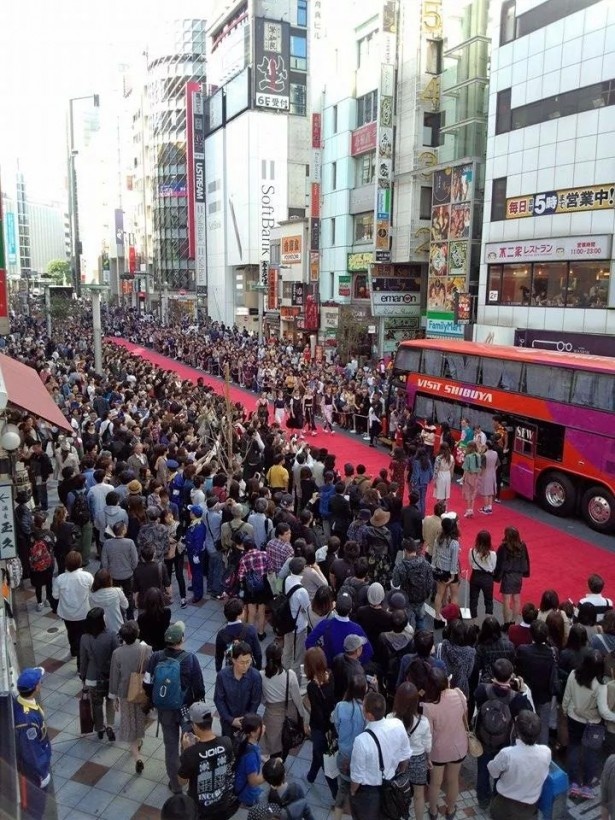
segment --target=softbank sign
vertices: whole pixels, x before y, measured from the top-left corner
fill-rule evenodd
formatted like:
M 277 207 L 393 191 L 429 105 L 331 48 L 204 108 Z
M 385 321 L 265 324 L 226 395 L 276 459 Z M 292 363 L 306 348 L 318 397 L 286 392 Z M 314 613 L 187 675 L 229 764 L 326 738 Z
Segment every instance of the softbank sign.
M 277 189 L 273 183 L 275 176 L 275 160 L 261 160 L 260 212 L 260 275 L 261 283 L 266 285 L 268 281 L 268 270 L 270 259 L 270 249 L 271 231 L 277 222 L 274 216 L 276 206 L 275 198 Z

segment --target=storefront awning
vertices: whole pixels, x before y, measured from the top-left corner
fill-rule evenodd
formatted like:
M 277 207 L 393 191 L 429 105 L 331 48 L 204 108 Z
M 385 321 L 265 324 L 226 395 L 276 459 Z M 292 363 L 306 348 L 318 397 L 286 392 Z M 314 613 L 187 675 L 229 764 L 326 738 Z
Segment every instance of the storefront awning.
M 37 372 L 32 368 L 6 355 L 0 355 L 0 409 L 4 409 L 9 404 L 43 419 L 51 424 L 68 431 L 72 430 L 70 425 L 47 391 Z

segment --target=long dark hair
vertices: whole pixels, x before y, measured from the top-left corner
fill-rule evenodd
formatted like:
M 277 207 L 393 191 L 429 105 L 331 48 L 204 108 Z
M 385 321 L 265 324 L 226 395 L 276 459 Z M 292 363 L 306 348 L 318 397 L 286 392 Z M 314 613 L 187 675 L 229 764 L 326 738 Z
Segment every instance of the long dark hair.
M 104 615 L 104 611 L 102 607 L 94 607 L 88 611 L 85 622 L 84 633 L 96 637 L 105 631 L 106 627 Z
M 402 721 L 407 731 L 411 729 L 418 713 L 419 699 L 420 698 L 418 688 L 412 683 L 408 681 L 401 684 L 396 691 L 393 706 L 393 711 L 396 717 Z
M 482 558 L 486 558 L 489 554 L 492 548 L 492 541 L 490 532 L 486 530 L 480 530 L 476 536 L 474 548 Z
M 349 678 L 345 694 L 343 700 L 347 702 L 358 700 L 362 701 L 365 696 L 367 689 L 367 681 L 365 675 L 361 674 L 355 674 Z
M 487 616 L 484 620 L 481 626 L 477 642 L 479 644 L 488 644 L 497 641 L 501 636 L 501 627 L 499 621 L 493 616 Z
M 143 595 L 142 600 L 145 613 L 154 618 L 160 620 L 164 619 L 165 609 L 164 597 L 160 588 L 156 587 L 150 587 Z
M 255 714 L 246 714 L 242 719 L 241 729 L 238 735 L 236 750 L 235 755 L 235 760 L 239 762 L 247 750 L 249 742 L 249 735 L 257 729 L 262 729 L 263 721 L 259 715 Z
M 419 448 L 416 453 L 416 460 L 418 460 L 420 468 L 423 470 L 428 470 L 431 464 L 430 456 L 425 448 Z
M 591 685 L 594 679 L 602 680 L 604 673 L 604 659 L 601 653 L 595 650 L 592 650 L 584 654 L 578 667 L 574 672 L 575 678 L 579 685 L 591 689 Z
M 524 543 L 521 539 L 518 529 L 514 527 L 506 527 L 504 531 L 504 544 L 508 552 L 517 557 L 522 555 L 525 547 Z
M 282 660 L 282 647 L 278 644 L 274 642 L 269 645 L 266 650 L 266 656 L 265 675 L 267 678 L 271 678 L 279 674 L 283 671 Z

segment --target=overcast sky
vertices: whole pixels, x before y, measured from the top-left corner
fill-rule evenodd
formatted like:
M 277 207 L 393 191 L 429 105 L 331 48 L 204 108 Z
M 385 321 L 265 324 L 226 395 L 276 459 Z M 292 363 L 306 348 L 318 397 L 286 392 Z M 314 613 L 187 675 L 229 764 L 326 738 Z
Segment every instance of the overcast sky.
M 3 3 L 0 21 L 0 169 L 20 158 L 32 196 L 55 199 L 62 195 L 66 168 L 66 123 L 69 98 L 98 93 L 101 97 L 101 116 L 105 114 L 105 100 L 112 105 L 112 89 L 117 83 L 117 65 L 139 58 L 153 30 L 162 26 L 171 13 L 176 18 L 204 14 L 209 0 L 175 0 L 106 0 L 100 3 L 89 0 L 14 0 Z

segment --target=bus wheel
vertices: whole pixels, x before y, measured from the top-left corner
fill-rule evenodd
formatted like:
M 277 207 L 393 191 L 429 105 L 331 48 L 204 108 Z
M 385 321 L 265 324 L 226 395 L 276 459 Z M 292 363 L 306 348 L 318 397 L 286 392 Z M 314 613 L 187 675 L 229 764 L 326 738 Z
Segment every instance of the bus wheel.
M 576 498 L 576 494 L 574 486 L 571 480 L 567 475 L 557 472 L 553 472 L 546 475 L 542 480 L 540 486 L 540 499 L 543 506 L 548 512 L 560 517 L 566 517 L 574 513 Z
M 582 500 L 582 513 L 585 520 L 590 527 L 597 531 L 606 533 L 615 529 L 615 497 L 604 487 L 596 485 L 588 489 L 584 494 Z

